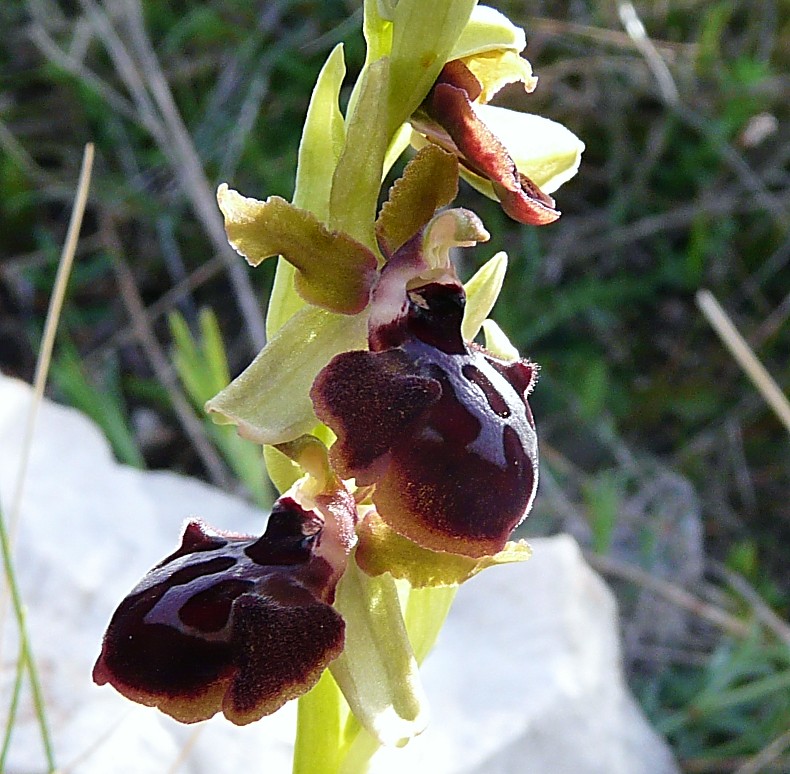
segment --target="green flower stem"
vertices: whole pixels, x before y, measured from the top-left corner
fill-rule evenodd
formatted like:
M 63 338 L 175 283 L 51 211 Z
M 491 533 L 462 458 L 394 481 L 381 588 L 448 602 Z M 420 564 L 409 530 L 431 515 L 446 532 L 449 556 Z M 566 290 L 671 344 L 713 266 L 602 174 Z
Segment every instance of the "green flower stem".
M 338 774 L 364 774 L 367 770 L 372 757 L 380 747 L 378 740 L 359 725 L 355 718 L 351 714 L 346 731 L 346 745 L 343 749 Z
M 342 712 L 344 701 L 341 693 L 329 670 L 325 670 L 318 683 L 298 700 L 297 729 L 293 762 L 293 774 L 333 774 L 339 770 L 342 746 L 341 734 L 343 722 Z
M 331 673 L 328 669 L 314 688 L 299 699 L 293 774 L 363 774 L 380 745 L 379 740 L 365 729 L 350 711 Z M 421 663 L 433 647 L 457 591 L 457 586 L 409 589 L 402 601 L 404 620 L 417 662 Z M 375 640 L 389 631 L 387 624 L 392 621 L 392 613 L 384 610 L 398 605 L 394 582 L 389 575 L 369 580 L 353 565 L 349 571 L 354 578 L 354 598 L 358 604 L 369 609 L 370 615 L 364 615 L 364 627 L 373 627 L 355 635 L 364 637 L 378 654 L 366 659 L 364 673 L 371 673 L 376 682 L 388 680 L 386 676 L 376 672 L 375 664 L 382 656 L 381 649 L 386 644 Z M 406 705 L 393 708 L 398 713 L 407 716 L 416 709 L 410 706 L 411 693 L 405 686 L 391 687 L 383 693 L 399 696 Z M 366 679 L 357 673 L 357 664 L 350 666 L 355 680 Z M 381 665 L 384 669 L 394 666 L 384 659 Z M 401 638 L 392 636 L 393 649 Z M 355 622 L 359 615 L 351 613 L 351 621 Z M 395 672 L 403 673 L 409 670 L 402 668 Z M 350 670 L 344 665 L 341 674 Z M 371 686 L 367 686 L 365 693 L 371 692 Z M 347 587 L 350 580 L 343 579 Z

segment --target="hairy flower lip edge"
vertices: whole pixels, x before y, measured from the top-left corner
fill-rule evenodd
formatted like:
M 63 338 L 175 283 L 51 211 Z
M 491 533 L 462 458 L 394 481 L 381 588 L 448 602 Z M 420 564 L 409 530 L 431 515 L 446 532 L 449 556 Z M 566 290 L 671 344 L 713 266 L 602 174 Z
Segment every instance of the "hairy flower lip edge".
M 537 485 L 537 440 L 527 400 L 536 368 L 527 361 L 504 362 L 475 345 L 466 345 L 461 335 L 465 294 L 446 253 L 437 261 L 424 237 L 434 231 L 440 240 L 447 230 L 429 225 L 398 249 L 383 268 L 372 293 L 368 338 L 370 350 L 340 353 L 319 372 L 310 392 L 316 414 L 338 437 L 330 453 L 333 466 L 343 476 L 363 485 L 377 484 L 371 498 L 383 520 L 398 533 L 425 548 L 476 557 L 494 554 L 503 548 L 511 531 L 526 517 Z M 448 487 L 441 459 L 452 460 L 453 474 L 448 480 L 458 481 L 458 470 L 464 470 L 464 503 L 458 500 L 458 486 Z M 516 504 L 506 510 L 490 501 L 489 489 L 510 493 Z M 499 522 L 485 522 L 484 513 L 498 513 Z M 470 520 L 466 508 L 482 518 Z
M 354 501 L 347 489 L 335 480 L 328 491 L 302 492 L 303 481 L 277 500 L 262 537 L 220 532 L 193 520 L 186 525 L 179 548 L 150 570 L 121 603 L 109 623 L 93 673 L 97 685 L 108 683 L 129 699 L 158 709 L 185 723 L 199 722 L 221 712 L 236 725 L 245 725 L 277 710 L 285 703 L 309 690 L 343 650 L 345 622 L 331 604 L 354 542 L 352 520 L 357 519 Z

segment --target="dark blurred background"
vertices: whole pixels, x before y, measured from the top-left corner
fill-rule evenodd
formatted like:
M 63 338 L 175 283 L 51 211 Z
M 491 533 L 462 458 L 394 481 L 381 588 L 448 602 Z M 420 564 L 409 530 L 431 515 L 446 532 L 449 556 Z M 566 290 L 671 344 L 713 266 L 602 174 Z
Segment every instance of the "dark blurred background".
M 466 276 L 500 248 L 510 255 L 510 272 L 494 316 L 521 351 L 541 364 L 541 379 L 532 402 L 542 435 L 542 487 L 524 536 L 569 531 L 588 549 L 590 561 L 613 583 L 620 599 L 629 678 L 641 703 L 689 772 L 790 771 L 790 446 L 785 428 L 713 332 L 694 300 L 700 288 L 711 291 L 786 393 L 790 384 L 790 72 L 790 3 L 785 0 L 669 0 L 636 3 L 502 1 L 496 6 L 528 31 L 528 56 L 540 81 L 533 95 L 506 89 L 497 103 L 551 117 L 571 127 L 588 145 L 579 175 L 555 194 L 563 216 L 557 224 L 539 229 L 515 225 L 492 203 L 464 187 L 460 202 L 480 213 L 493 241 L 463 256 Z M 66 2 L 5 0 L 0 10 L 0 370 L 30 381 L 86 141 L 95 143 L 97 156 L 88 207 L 50 376 L 50 395 L 87 411 L 101 424 L 120 459 L 134 465 L 182 470 L 267 503 L 257 452 L 206 422 L 199 406 L 258 351 L 273 264 L 250 271 L 226 244 L 213 192 L 222 180 L 250 196 L 291 195 L 301 124 L 316 74 L 333 45 L 344 40 L 350 84 L 364 58 L 359 2 L 110 0 Z

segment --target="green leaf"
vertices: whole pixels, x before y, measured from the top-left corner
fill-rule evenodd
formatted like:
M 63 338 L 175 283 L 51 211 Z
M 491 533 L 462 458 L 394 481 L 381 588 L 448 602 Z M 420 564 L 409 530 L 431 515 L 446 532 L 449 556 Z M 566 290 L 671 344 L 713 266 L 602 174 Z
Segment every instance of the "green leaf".
M 618 476 L 610 471 L 603 471 L 591 479 L 588 485 L 584 487 L 583 493 L 593 534 L 593 549 L 596 553 L 607 554 L 611 547 L 618 520 L 623 493 L 623 483 Z
M 126 409 L 120 387 L 118 368 L 114 361 L 109 361 L 104 376 L 104 383 L 99 388 L 89 380 L 76 350 L 72 345 L 62 346 L 58 356 L 51 364 L 51 378 L 70 403 L 92 418 L 101 428 L 111 445 L 119 460 L 129 465 L 139 468 L 145 468 L 145 461 L 126 419 Z
M 182 316 L 173 312 L 168 318 L 175 346 L 172 355 L 172 361 L 190 399 L 197 408 L 201 409 L 207 400 L 226 387 L 230 379 L 225 350 L 216 317 L 210 309 L 202 309 L 199 316 L 200 336 L 194 339 Z M 272 493 L 264 469 L 260 447 L 243 439 L 230 427 L 219 427 L 208 419 L 204 419 L 209 436 L 234 473 L 246 487 L 257 504 L 264 508 L 271 507 Z
M 186 323 L 181 315 L 175 312 L 170 315 L 168 320 L 175 347 L 172 357 L 175 368 L 191 399 L 197 405 L 201 405 L 218 391 L 228 384 L 230 379 L 225 352 L 216 318 L 211 310 L 202 309 L 199 316 L 200 334 L 199 340 L 193 338 Z

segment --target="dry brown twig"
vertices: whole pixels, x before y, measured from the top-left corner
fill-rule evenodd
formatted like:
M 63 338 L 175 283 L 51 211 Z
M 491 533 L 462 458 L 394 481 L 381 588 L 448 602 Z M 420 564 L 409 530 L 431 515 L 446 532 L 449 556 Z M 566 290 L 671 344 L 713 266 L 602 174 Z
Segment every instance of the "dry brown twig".
M 712 571 L 723 580 L 746 602 L 750 605 L 757 619 L 776 635 L 778 639 L 790 649 L 790 626 L 783 620 L 768 606 L 760 595 L 748 582 L 743 576 L 731 570 L 720 562 L 710 561 L 709 564 Z
M 113 264 L 123 303 L 131 319 L 136 336 L 159 381 L 167 391 L 169 398 L 185 432 L 193 444 L 213 483 L 226 489 L 230 489 L 231 477 L 216 450 L 207 438 L 203 425 L 185 397 L 178 383 L 178 379 L 166 354 L 156 338 L 147 318 L 142 300 L 131 272 L 123 257 L 123 250 L 111 218 L 105 214 L 102 218 L 101 232 L 105 241 L 106 248 L 113 257 Z
M 710 291 L 700 290 L 697 294 L 697 303 L 706 318 L 729 351 L 785 427 L 790 433 L 790 403 L 776 382 L 759 360 Z
M 746 623 L 722 609 L 702 600 L 676 584 L 654 576 L 638 567 L 615 558 L 585 551 L 585 557 L 592 566 L 604 574 L 614 576 L 638 585 L 654 593 L 672 603 L 708 621 L 729 634 L 741 638 L 748 636 L 750 628 Z
M 176 284 L 143 311 L 149 326 L 153 325 L 156 321 L 169 312 L 178 301 L 188 293 L 193 291 L 219 274 L 223 270 L 223 265 L 220 259 L 215 257 L 207 261 L 194 271 L 184 280 Z M 111 351 L 135 339 L 136 335 L 133 325 L 130 324 L 120 328 L 103 343 L 91 352 L 86 354 L 83 359 L 86 364 L 91 364 L 102 359 Z
M 29 1 L 28 6 L 36 21 L 31 30 L 31 38 L 48 59 L 61 65 L 95 89 L 113 108 L 142 126 L 149 132 L 174 172 L 184 194 L 226 269 L 253 348 L 260 349 L 265 343 L 265 329 L 262 313 L 248 275 L 241 261 L 228 245 L 221 216 L 195 147 L 186 128 L 144 27 L 141 4 L 136 0 L 113 4 L 113 10 L 125 27 L 126 39 L 121 37 L 105 9 L 93 0 L 80 0 L 85 18 L 111 58 L 117 74 L 132 98 L 131 102 L 101 79 L 79 60 L 62 49 L 46 30 L 46 19 Z
M 781 757 L 790 747 L 790 729 L 773 740 L 759 751 L 755 756 L 751 758 L 741 765 L 735 770 L 734 774 L 757 774 L 768 770 L 768 767 L 777 762 Z

